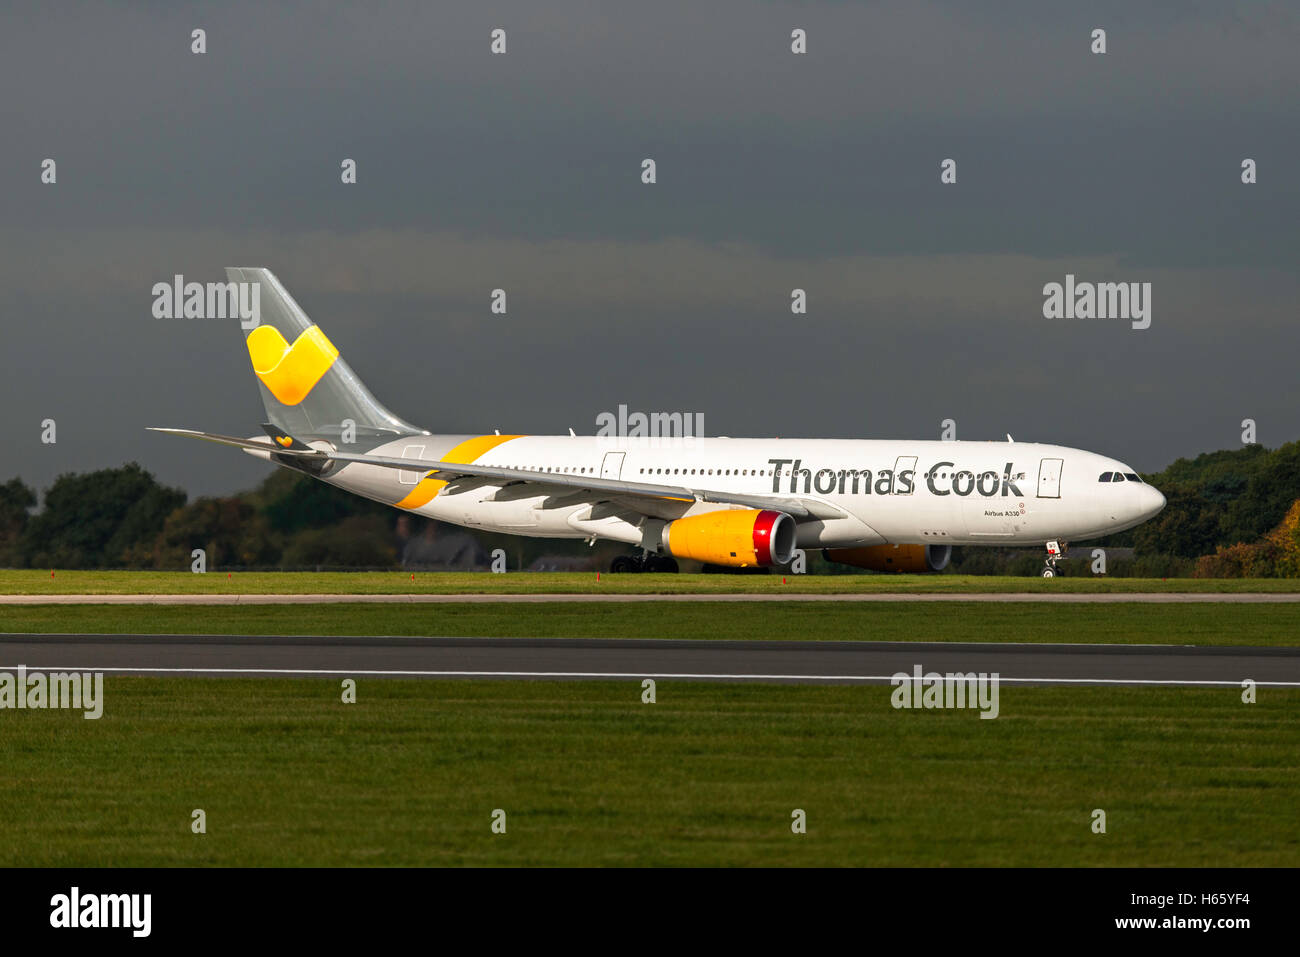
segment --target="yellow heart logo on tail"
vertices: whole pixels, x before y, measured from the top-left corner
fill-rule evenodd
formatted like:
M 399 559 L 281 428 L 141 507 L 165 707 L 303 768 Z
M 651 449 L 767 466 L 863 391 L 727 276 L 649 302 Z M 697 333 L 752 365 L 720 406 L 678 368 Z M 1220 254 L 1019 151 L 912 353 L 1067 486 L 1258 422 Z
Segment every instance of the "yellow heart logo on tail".
M 316 325 L 301 333 L 291 347 L 275 327 L 261 324 L 248 335 L 246 342 L 255 373 L 277 400 L 290 407 L 302 402 L 337 359 L 339 352 Z M 289 444 L 278 439 L 285 447 Z
M 293 443 L 293 438 L 286 436 L 276 436 L 276 442 L 288 449 Z

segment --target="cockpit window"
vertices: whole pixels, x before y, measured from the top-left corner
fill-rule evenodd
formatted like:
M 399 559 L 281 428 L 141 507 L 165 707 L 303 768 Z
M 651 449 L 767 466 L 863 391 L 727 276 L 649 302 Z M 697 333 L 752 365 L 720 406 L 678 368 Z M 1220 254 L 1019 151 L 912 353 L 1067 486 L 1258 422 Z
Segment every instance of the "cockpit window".
M 1112 473 L 1108 472 L 1103 472 L 1099 477 L 1099 482 L 1105 482 L 1107 483 L 1112 481 Z
M 1139 476 L 1134 473 L 1128 472 L 1124 473 L 1124 477 L 1129 481 L 1134 482 L 1141 482 Z M 1118 480 L 1118 476 L 1117 474 L 1116 480 Z

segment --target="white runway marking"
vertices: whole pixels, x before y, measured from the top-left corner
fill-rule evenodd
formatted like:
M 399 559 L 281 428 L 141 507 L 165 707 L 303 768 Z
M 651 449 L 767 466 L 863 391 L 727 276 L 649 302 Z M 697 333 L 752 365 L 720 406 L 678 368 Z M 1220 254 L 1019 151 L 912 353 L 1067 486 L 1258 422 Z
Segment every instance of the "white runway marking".
M 894 675 L 727 674 L 640 672 L 495 671 L 429 670 L 295 669 L 243 668 L 188 668 L 39 666 L 26 665 L 26 672 L 93 672 L 205 674 L 239 674 L 309 676 L 466 677 L 486 677 L 630 679 L 758 680 L 891 682 Z M 1107 679 L 1103 678 L 1000 678 L 999 683 L 1218 686 L 1241 687 L 1242 680 Z M 1300 687 L 1300 682 L 1255 681 L 1257 687 Z M 0 666 L 0 670 L 15 670 L 18 666 Z

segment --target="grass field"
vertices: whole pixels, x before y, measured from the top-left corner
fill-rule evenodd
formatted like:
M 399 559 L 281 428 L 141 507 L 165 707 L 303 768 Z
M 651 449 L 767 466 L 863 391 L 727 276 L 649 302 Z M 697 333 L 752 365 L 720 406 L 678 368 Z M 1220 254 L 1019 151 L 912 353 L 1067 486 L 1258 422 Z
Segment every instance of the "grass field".
M 49 570 L 0 570 L 0 594 L 433 594 L 551 593 L 669 594 L 673 593 L 746 594 L 792 591 L 801 593 L 942 592 L 1048 593 L 1249 592 L 1293 593 L 1300 591 L 1300 579 L 1193 579 L 1057 578 L 938 575 L 728 575 L 604 574 L 572 573 L 420 573 L 398 572 L 253 572 L 196 574 L 185 572 L 55 571 L 52 578 Z
M 1237 689 L 1002 687 L 999 719 L 981 721 L 973 711 L 895 711 L 887 687 L 659 684 L 657 704 L 641 704 L 639 682 L 360 681 L 357 704 L 343 705 L 334 680 L 141 678 L 107 675 L 104 718 L 87 722 L 79 712 L 0 711 L 0 865 L 90 866 L 319 865 L 861 865 L 1300 866 L 1300 691 L 1264 689 L 1257 705 L 1242 705 Z M 1300 645 L 1300 605 L 1021 604 L 647 603 L 232 606 L 0 606 L 0 632 L 53 632 L 1107 642 L 1242 645 Z M 213 576 L 87 575 L 67 590 L 177 591 Z M 393 576 L 304 576 L 278 575 L 265 581 L 267 591 L 344 591 L 339 579 L 384 592 Z M 489 586 L 574 576 L 417 576 L 427 591 L 477 578 Z M 799 580 L 898 587 L 943 579 L 882 577 Z M 704 584 L 774 587 L 771 580 L 699 575 Z M 808 834 L 790 833 L 793 809 L 807 812 Z M 207 812 L 208 834 L 189 831 L 194 808 Z M 1094 808 L 1106 810 L 1108 834 L 1090 830 Z M 20 590 L 22 573 L 0 573 L 0 589 Z M 491 813 L 507 813 L 507 834 L 491 833 Z
M 362 681 L 356 705 L 341 704 L 337 682 L 305 680 L 161 679 L 108 677 L 104 718 L 88 722 L 77 712 L 8 712 L 0 716 L 0 865 L 1172 865 L 1295 866 L 1300 864 L 1300 728 L 1300 692 L 1265 691 L 1257 705 L 1241 705 L 1236 690 L 1003 688 L 1000 718 L 982 721 L 971 711 L 894 711 L 885 687 L 812 687 L 659 683 L 657 705 L 641 704 L 639 683 Z M 492 835 L 489 817 L 497 807 L 506 811 L 507 834 Z M 191 834 L 191 811 L 206 811 L 207 834 Z M 1095 807 L 1107 812 L 1107 834 L 1089 829 Z M 807 835 L 790 832 L 795 808 L 807 813 Z
M 801 603 L 626 603 L 374 605 L 220 606 L 0 606 L 0 632 L 37 633 L 244 634 L 277 635 L 409 635 L 491 637 L 829 640 L 1066 642 L 1237 645 L 1300 645 L 1300 604 L 1192 605 L 1134 604 L 1102 605 L 1012 604 L 964 602 L 915 604 Z

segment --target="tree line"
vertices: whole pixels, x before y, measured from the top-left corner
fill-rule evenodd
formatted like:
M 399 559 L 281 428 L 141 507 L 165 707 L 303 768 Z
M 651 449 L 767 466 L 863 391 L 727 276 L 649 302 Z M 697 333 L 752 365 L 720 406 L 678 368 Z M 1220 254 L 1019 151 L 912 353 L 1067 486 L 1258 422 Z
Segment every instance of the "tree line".
M 194 548 L 204 549 L 206 569 L 392 569 L 403 567 L 411 543 L 426 544 L 434 531 L 471 542 L 470 549 L 450 548 L 450 552 L 471 554 L 459 567 L 484 567 L 492 547 L 505 546 L 512 568 L 533 560 L 548 542 L 520 549 L 515 540 L 481 541 L 467 533 L 347 493 L 292 470 L 276 469 L 255 489 L 230 496 L 189 498 L 183 490 L 164 486 L 137 463 L 121 467 L 59 476 L 45 493 L 42 510 L 34 511 L 38 499 L 35 491 L 17 478 L 0 485 L 0 567 L 30 568 L 190 570 Z

